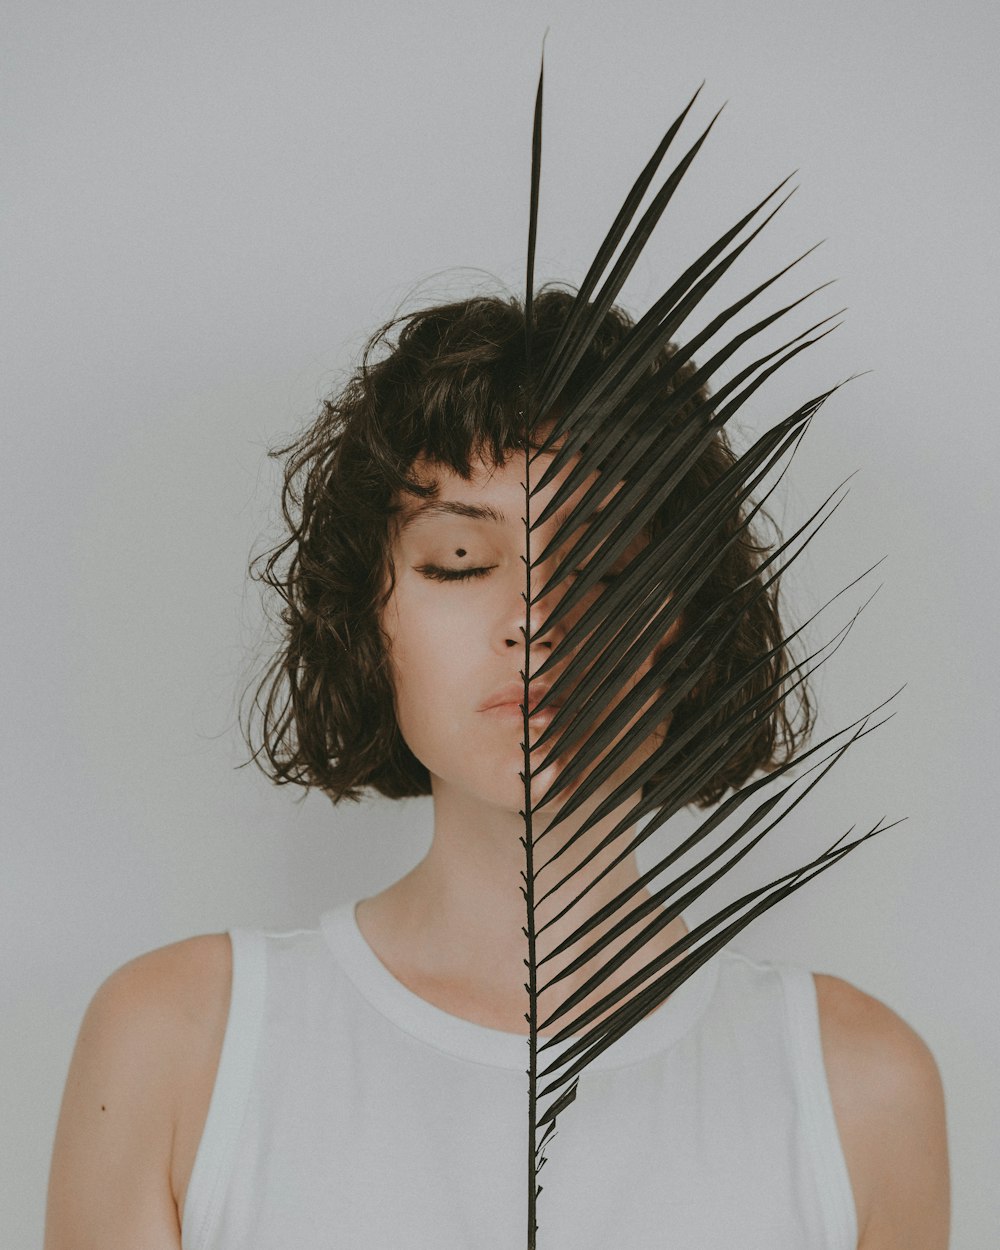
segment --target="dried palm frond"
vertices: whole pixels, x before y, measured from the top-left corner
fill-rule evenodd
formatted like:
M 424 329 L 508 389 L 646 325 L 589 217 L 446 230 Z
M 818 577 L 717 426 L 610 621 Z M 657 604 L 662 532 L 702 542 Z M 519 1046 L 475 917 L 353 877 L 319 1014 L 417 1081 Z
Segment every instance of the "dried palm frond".
M 801 305 L 813 291 L 762 315 L 734 334 L 732 324 L 799 261 L 793 261 L 722 311 L 682 345 L 674 338 L 788 197 L 785 180 L 672 281 L 585 387 L 566 388 L 649 237 L 715 122 L 715 117 L 682 154 L 639 216 L 639 207 L 698 96 L 677 117 L 636 181 L 588 271 L 555 344 L 540 365 L 532 360 L 533 294 L 541 160 L 542 84 L 540 75 L 534 121 L 526 300 L 528 382 L 525 388 L 525 580 L 523 753 L 529 1076 L 528 1247 L 536 1246 L 538 1177 L 557 1118 L 576 1098 L 579 1077 L 590 1062 L 660 1004 L 746 925 L 886 827 L 881 821 L 851 841 L 849 831 L 809 863 L 735 900 L 664 950 L 657 936 L 752 850 L 804 798 L 852 744 L 874 728 L 879 708 L 733 792 L 647 873 L 604 906 L 582 907 L 586 918 L 560 943 L 541 953 L 546 934 L 612 868 L 690 801 L 841 643 L 857 614 L 823 646 L 761 686 L 753 700 L 733 701 L 748 671 L 723 684 L 682 732 L 662 731 L 731 643 L 741 620 L 822 527 L 842 499 L 839 488 L 790 536 L 760 561 L 753 585 L 737 587 L 738 599 L 699 616 L 691 611 L 697 592 L 730 545 L 743 540 L 814 416 L 836 387 L 814 395 L 756 439 L 699 502 L 665 529 L 654 524 L 664 505 L 713 438 L 776 371 L 831 331 L 827 317 L 736 369 L 734 355 Z M 539 996 L 586 967 L 587 979 L 539 1019 Z M 540 922 L 539 904 L 574 880 L 581 889 L 557 915 Z M 565 853 L 597 830 L 600 840 L 583 855 Z M 735 514 L 742 518 L 721 546 L 717 535 Z M 707 401 L 705 387 L 720 372 L 727 379 Z M 553 962 L 570 949 L 580 952 L 553 974 Z M 595 857 L 614 852 L 610 864 L 596 874 Z M 622 979 L 621 969 L 640 959 L 641 970 Z M 691 359 L 705 347 L 710 355 L 696 368 Z M 667 875 L 686 856 L 696 857 L 691 865 Z M 755 661 L 765 670 L 777 647 Z M 540 734 L 538 712 L 553 709 Z M 537 642 L 551 640 L 541 663 Z

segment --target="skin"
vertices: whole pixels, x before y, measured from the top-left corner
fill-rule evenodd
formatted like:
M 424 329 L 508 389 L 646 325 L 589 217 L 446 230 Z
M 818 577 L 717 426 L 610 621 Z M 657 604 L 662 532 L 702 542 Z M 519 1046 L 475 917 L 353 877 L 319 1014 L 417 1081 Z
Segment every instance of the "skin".
M 390 644 L 399 725 L 409 746 L 431 772 L 435 834 L 428 854 L 409 874 L 356 908 L 361 933 L 386 967 L 413 991 L 450 1013 L 493 1028 L 526 1034 L 520 872 L 523 866 L 520 720 L 513 714 L 484 710 L 492 694 L 517 677 L 523 653 L 522 467 L 516 456 L 497 472 L 480 465 L 470 482 L 436 467 L 437 502 L 492 509 L 490 519 L 427 512 L 401 527 L 393 539 L 395 586 L 383 622 Z M 231 954 L 227 935 L 211 933 L 148 952 L 119 969 L 99 988 L 84 1018 L 70 1068 L 53 1153 L 44 1250 L 178 1250 L 183 1205 L 221 1050 L 230 993 Z M 947 1250 L 949 1224 L 949 1178 L 944 1094 L 935 1060 L 918 1034 L 884 1004 L 839 978 L 815 973 L 825 1067 L 858 1212 L 860 1250 Z M 638 875 L 631 856 L 548 933 L 550 944 Z M 584 883 L 581 877 L 540 905 L 539 919 L 553 918 Z M 552 649 L 556 636 L 541 636 L 532 647 L 532 674 Z M 657 954 L 688 930 L 679 917 L 658 937 Z M 489 568 L 473 578 L 444 580 L 429 570 Z M 586 968 L 558 986 L 559 998 L 587 977 Z M 600 856 L 585 872 L 592 878 L 608 860 Z M 542 990 L 540 1020 L 550 999 Z M 545 618 L 544 602 L 532 629 Z
M 523 866 L 522 718 L 517 703 L 487 708 L 497 692 L 518 681 L 524 658 L 523 454 L 496 471 L 481 464 L 470 483 L 452 474 L 440 475 L 438 495 L 430 508 L 411 501 L 393 541 L 394 589 L 383 620 L 393 670 L 397 720 L 408 746 L 429 770 L 434 804 L 434 837 L 428 854 L 414 870 L 385 892 L 358 905 L 361 933 L 403 981 L 433 1001 L 472 1001 L 491 1026 L 525 1034 L 524 902 L 518 887 Z M 557 919 L 586 884 L 597 879 L 621 848 L 621 843 L 597 856 L 580 876 L 561 886 L 556 883 L 611 829 L 621 813 L 616 810 L 539 875 L 539 890 L 550 895 L 537 905 L 539 924 L 551 923 L 539 953 L 544 954 L 640 875 L 634 853 L 611 870 L 582 901 Z M 533 677 L 580 612 L 576 612 L 532 643 L 529 674 Z M 594 968 L 588 965 L 540 997 L 540 1014 L 586 980 Z M 564 844 L 577 822 L 569 820 L 540 841 L 537 853 L 546 861 Z M 616 772 L 585 810 L 589 810 L 656 745 L 652 739 Z M 658 938 L 653 953 L 662 953 L 688 929 L 679 917 Z M 532 632 L 540 629 L 560 593 L 558 587 L 532 611 Z M 533 799 L 541 799 L 557 773 L 554 764 L 536 774 Z M 534 532 L 533 552 L 542 552 L 558 525 L 554 518 Z M 593 937 L 550 962 L 553 973 L 569 963 Z M 613 983 L 618 985 L 650 958 L 648 954 L 623 966 Z M 442 511 L 455 503 L 490 514 L 480 519 Z M 537 498 L 534 514 L 539 515 L 562 479 L 558 479 Z M 544 710 L 532 719 L 532 743 L 550 719 Z M 538 570 L 541 586 L 555 564 L 551 559 Z

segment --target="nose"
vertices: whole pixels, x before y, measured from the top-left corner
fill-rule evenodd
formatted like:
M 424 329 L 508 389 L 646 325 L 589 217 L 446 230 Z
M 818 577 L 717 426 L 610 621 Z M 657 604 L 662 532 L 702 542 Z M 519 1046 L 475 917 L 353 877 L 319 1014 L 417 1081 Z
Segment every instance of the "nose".
M 553 587 L 539 597 L 539 592 L 548 582 L 555 568 L 555 562 L 547 560 L 535 566 L 531 574 L 531 592 L 534 599 L 529 613 L 526 609 L 527 580 L 524 576 L 524 564 L 520 565 L 519 588 L 508 598 L 508 609 L 501 632 L 503 649 L 509 651 L 515 648 L 524 653 L 526 627 L 530 633 L 529 665 L 532 671 L 546 659 L 564 631 L 560 621 L 548 625 L 548 619 L 564 591 L 565 583 Z

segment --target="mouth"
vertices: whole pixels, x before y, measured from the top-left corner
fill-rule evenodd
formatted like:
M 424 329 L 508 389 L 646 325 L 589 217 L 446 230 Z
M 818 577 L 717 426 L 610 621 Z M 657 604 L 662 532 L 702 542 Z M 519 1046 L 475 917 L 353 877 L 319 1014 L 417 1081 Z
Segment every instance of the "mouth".
M 522 703 L 506 702 L 492 705 L 484 709 L 485 712 L 506 718 L 512 718 L 519 721 L 523 720 Z M 544 708 L 530 710 L 528 718 L 531 724 L 550 722 L 562 705 L 558 703 L 547 704 Z
M 481 705 L 480 710 L 492 718 L 523 723 L 524 717 L 523 707 L 525 691 L 523 682 L 512 682 L 498 689 Z M 529 713 L 528 720 L 530 725 L 537 728 L 544 728 L 552 721 L 562 704 L 561 698 L 547 703 L 541 709 L 537 706 L 549 695 L 550 687 L 547 683 L 531 683 L 528 691 Z

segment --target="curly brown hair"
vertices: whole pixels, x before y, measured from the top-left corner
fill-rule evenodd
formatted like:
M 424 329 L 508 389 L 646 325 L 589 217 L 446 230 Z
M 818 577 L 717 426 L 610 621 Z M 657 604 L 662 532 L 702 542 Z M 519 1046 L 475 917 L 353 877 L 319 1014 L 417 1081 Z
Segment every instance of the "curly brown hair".
M 476 458 L 500 466 L 524 441 L 522 410 L 531 381 L 525 355 L 525 308 L 515 297 L 482 296 L 424 309 L 392 320 L 370 338 L 358 368 L 299 438 L 268 453 L 285 461 L 281 503 L 288 534 L 279 545 L 250 561 L 250 576 L 276 590 L 281 600 L 282 644 L 255 689 L 243 730 L 254 760 L 275 783 L 318 787 L 334 801 L 359 798 L 366 787 L 396 799 L 430 793 L 430 776 L 402 739 L 394 711 L 394 695 L 381 614 L 392 588 L 391 525 L 402 492 L 425 496 L 433 490 L 412 475 L 419 455 L 469 478 Z M 718 534 L 719 549 L 728 548 L 685 611 L 685 621 L 700 620 L 717 611 L 716 631 L 731 631 L 731 641 L 712 662 L 706 675 L 673 715 L 672 732 L 682 733 L 742 671 L 747 678 L 671 763 L 671 770 L 681 769 L 711 733 L 790 672 L 792 665 L 779 613 L 777 578 L 762 594 L 759 564 L 773 546 L 749 526 L 732 541 L 747 515 L 738 507 Z M 760 770 L 770 771 L 790 759 L 812 730 L 814 711 L 806 682 L 795 684 L 793 715 L 780 698 L 760 726 L 687 801 L 705 808 Z M 718 431 L 653 521 L 657 532 L 689 511 L 737 460 L 724 431 Z M 622 309 L 611 308 L 560 397 L 569 404 L 627 337 L 635 323 Z M 543 366 L 573 303 L 573 293 L 548 286 L 534 299 L 531 377 Z M 663 384 L 665 397 L 691 379 L 695 367 L 688 361 Z M 709 402 L 707 390 L 697 388 L 680 411 Z M 677 350 L 669 344 L 649 370 L 651 377 Z

